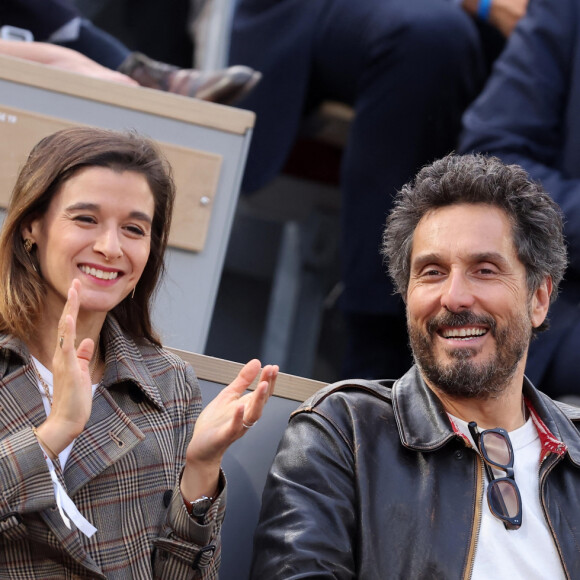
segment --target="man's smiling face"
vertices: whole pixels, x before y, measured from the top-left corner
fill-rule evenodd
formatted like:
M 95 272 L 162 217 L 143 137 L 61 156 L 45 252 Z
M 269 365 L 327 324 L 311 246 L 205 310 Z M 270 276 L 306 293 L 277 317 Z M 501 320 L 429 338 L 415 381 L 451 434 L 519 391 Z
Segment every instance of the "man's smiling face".
M 410 277 L 407 297 L 407 315 L 410 341 L 416 361 L 428 382 L 451 396 L 485 398 L 499 394 L 516 375 L 522 375 L 532 329 L 543 321 L 547 312 L 546 283 L 531 295 L 527 287 L 525 267 L 519 259 L 514 246 L 511 224 L 503 209 L 483 204 L 458 204 L 433 210 L 422 218 L 414 232 Z

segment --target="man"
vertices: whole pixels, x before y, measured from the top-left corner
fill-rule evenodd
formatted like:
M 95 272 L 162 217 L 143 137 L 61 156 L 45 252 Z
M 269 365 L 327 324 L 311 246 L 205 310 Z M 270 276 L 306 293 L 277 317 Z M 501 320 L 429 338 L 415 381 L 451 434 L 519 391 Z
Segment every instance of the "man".
M 383 248 L 395 286 L 404 299 L 415 365 L 399 381 L 347 381 L 324 388 L 293 414 L 268 479 L 255 541 L 253 579 L 335 578 L 339 579 L 580 578 L 580 409 L 551 401 L 523 376 L 531 336 L 545 328 L 549 303 L 554 299 L 567 262 L 559 207 L 521 168 L 481 156 L 449 156 L 422 169 L 414 182 L 401 189 L 388 219 Z M 495 467 L 482 460 L 482 452 Z
M 580 59 L 580 13 L 577 0 L 531 0 L 528 12 L 514 32 L 481 96 L 468 111 L 463 120 L 464 128 L 460 149 L 464 152 L 477 151 L 495 155 L 508 163 L 517 163 L 526 169 L 533 178 L 539 180 L 565 213 L 565 232 L 570 258 L 560 297 L 552 310 L 550 331 L 532 344 L 526 374 L 550 396 L 559 398 L 572 395 L 580 398 L 580 389 L 576 380 L 578 354 L 580 350 L 580 162 Z

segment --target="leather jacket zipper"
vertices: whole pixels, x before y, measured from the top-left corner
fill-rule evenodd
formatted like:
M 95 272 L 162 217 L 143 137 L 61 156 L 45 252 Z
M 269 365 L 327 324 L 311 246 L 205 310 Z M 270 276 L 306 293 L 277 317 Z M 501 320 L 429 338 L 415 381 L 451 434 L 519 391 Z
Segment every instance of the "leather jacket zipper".
M 550 520 L 542 491 L 548 474 L 552 471 L 555 466 L 562 458 L 558 456 L 547 466 L 546 470 L 542 474 L 542 467 L 549 456 L 554 458 L 554 454 L 548 452 L 544 457 L 541 462 L 538 470 L 540 503 L 541 503 L 545 519 L 549 528 L 561 562 L 563 570 L 567 578 L 571 580 L 570 574 L 568 572 L 554 529 Z
M 474 519 L 468 554 L 468 561 L 463 576 L 464 580 L 470 580 L 472 576 L 476 551 L 481 524 L 482 513 L 484 493 L 484 467 L 483 460 L 477 452 L 477 470 L 476 487 L 477 495 L 475 504 Z

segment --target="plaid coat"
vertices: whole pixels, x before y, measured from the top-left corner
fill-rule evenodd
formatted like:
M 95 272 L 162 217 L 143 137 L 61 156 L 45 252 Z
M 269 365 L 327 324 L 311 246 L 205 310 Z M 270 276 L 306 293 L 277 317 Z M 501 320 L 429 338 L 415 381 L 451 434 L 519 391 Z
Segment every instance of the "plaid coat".
M 188 516 L 179 491 L 179 478 L 195 421 L 201 409 L 201 394 L 192 368 L 179 358 L 150 344 L 138 345 L 126 337 L 113 317 L 108 316 L 102 334 L 106 351 L 106 368 L 103 380 L 95 392 L 91 416 L 85 429 L 76 440 L 64 470 L 55 462 L 57 476 L 80 511 L 98 530 L 90 539 L 73 527 L 72 531 L 65 526 L 56 507 L 53 487 L 43 454 L 32 431 L 32 426 L 39 426 L 46 418 L 29 352 L 21 342 L 10 336 L 0 335 L 0 579 L 161 579 L 217 579 L 220 556 L 220 530 L 225 511 L 225 482 L 222 475 L 221 492 L 202 525 Z

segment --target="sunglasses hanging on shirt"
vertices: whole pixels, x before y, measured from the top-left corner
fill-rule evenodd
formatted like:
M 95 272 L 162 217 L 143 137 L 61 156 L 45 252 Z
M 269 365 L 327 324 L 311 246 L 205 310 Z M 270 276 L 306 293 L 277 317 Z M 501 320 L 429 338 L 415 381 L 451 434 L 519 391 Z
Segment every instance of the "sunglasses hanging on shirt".
M 482 456 L 489 483 L 487 490 L 487 498 L 490 510 L 494 516 L 503 521 L 505 527 L 509 530 L 515 530 L 520 528 L 522 521 L 522 505 L 521 496 L 514 477 L 514 454 L 512 445 L 507 431 L 501 428 L 490 429 L 479 432 L 477 424 L 473 421 L 468 424 L 469 430 Z M 497 479 L 493 473 L 492 467 L 504 471 L 506 476 Z

